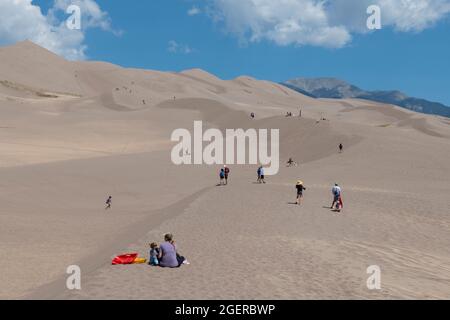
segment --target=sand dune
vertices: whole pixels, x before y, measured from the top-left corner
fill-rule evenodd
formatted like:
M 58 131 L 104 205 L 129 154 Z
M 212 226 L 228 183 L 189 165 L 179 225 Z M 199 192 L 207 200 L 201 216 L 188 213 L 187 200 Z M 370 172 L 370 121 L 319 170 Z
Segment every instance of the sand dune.
M 414 298 L 441 299 L 450 298 L 450 208 L 448 198 L 450 191 L 450 128 L 446 119 L 413 113 L 396 107 L 362 100 L 312 99 L 277 84 L 244 76 L 228 81 L 198 69 L 176 73 L 131 69 L 100 62 L 69 62 L 29 42 L 10 47 L 0 48 L 0 225 L 0 298 L 75 299 L 325 299 L 409 299 Z M 268 178 L 268 185 L 255 184 L 256 166 L 232 166 L 230 185 L 216 188 L 219 166 L 174 166 L 170 160 L 171 132 L 178 128 L 192 128 L 193 120 L 203 120 L 206 127 L 229 128 L 280 128 L 280 152 L 282 164 L 291 157 L 301 164 L 293 169 L 282 166 L 279 174 Z M 176 270 L 165 270 L 144 265 L 110 266 L 111 257 L 131 250 L 146 256 L 148 242 L 160 241 L 164 232 L 174 232 L 182 253 L 187 256 L 192 264 Z M 65 268 L 73 263 L 82 267 L 82 291 L 71 292 L 65 288 Z M 330 188 L 337 181 L 343 186 L 345 211 L 338 215 L 325 207 L 331 204 Z M 366 286 L 366 268 L 378 264 L 382 271 L 382 291 L 369 291 Z M 291 204 L 295 199 L 294 183 L 301 178 L 307 186 L 304 205 L 300 207 Z M 113 209 L 104 211 L 104 201 L 108 195 L 113 195 Z M 297 114 L 301 107 L 304 117 L 285 118 L 286 111 Z M 336 152 L 339 142 L 346 146 L 343 154 Z

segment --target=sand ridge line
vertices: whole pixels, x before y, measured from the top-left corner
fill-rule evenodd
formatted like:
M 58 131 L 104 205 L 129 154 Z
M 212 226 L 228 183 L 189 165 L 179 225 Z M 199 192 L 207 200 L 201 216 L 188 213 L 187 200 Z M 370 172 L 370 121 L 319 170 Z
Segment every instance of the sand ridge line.
M 84 279 L 98 269 L 106 265 L 109 265 L 110 261 L 114 255 L 118 254 L 120 250 L 125 250 L 129 244 L 136 242 L 148 233 L 152 229 L 156 228 L 167 220 L 172 219 L 181 214 L 188 208 L 190 204 L 207 192 L 216 187 L 210 186 L 204 188 L 181 200 L 164 208 L 152 211 L 153 213 L 127 227 L 108 244 L 97 250 L 95 253 L 88 256 L 76 263 L 81 268 L 82 276 Z M 66 290 L 66 283 L 67 275 L 62 275 L 59 278 L 30 291 L 20 298 L 27 300 L 45 300 L 54 299 Z
M 199 82 L 208 86 L 214 87 L 215 91 L 211 90 L 213 93 L 218 94 L 218 95 L 227 93 L 227 89 L 223 86 L 218 85 L 192 75 L 184 73 L 178 73 L 175 75 L 182 77 L 183 77 Z
M 116 153 L 106 151 L 91 149 L 82 148 L 78 148 L 59 146 L 50 146 L 35 144 L 26 143 L 14 142 L 10 142 L 0 141 L 0 144 L 15 145 L 28 146 L 41 148 L 52 149 L 57 149 L 75 151 L 79 151 L 97 153 L 108 155 L 113 155 Z

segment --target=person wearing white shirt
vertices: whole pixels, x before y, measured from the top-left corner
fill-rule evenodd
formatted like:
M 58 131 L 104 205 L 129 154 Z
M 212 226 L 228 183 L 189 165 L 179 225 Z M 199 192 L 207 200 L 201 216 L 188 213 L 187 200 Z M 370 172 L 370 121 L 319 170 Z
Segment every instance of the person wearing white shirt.
M 333 209 L 335 204 L 340 202 L 341 190 L 340 186 L 336 183 L 332 189 L 333 198 L 333 202 L 330 208 Z

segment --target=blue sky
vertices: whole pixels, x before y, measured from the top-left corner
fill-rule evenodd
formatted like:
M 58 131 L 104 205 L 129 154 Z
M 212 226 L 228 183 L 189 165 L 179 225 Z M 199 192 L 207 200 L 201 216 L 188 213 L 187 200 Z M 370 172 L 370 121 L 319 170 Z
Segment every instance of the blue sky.
M 205 0 L 153 0 L 149 1 L 135 0 L 123 1 L 99 0 L 98 5 L 109 16 L 110 30 L 91 28 L 84 32 L 83 45 L 87 46 L 85 53 L 87 59 L 107 61 L 127 67 L 177 71 L 193 68 L 201 68 L 224 79 L 228 79 L 243 75 L 274 81 L 282 81 L 297 77 L 320 77 L 329 76 L 344 79 L 364 89 L 373 90 L 399 89 L 409 95 L 444 103 L 450 106 L 450 17 L 446 14 L 426 27 L 410 30 L 391 19 L 389 24 L 381 30 L 369 33 L 350 30 L 351 40 L 342 45 L 311 44 L 312 39 L 296 38 L 287 43 L 280 43 L 280 38 L 270 39 L 270 30 L 259 35 L 257 40 L 250 39 L 256 32 L 249 29 L 235 30 L 226 23 L 242 22 L 241 17 L 230 16 L 228 21 L 213 21 L 212 13 L 206 14 Z M 54 4 L 54 0 L 34 0 L 33 5 L 40 6 L 44 16 Z M 187 13 L 191 8 L 198 8 L 200 13 L 192 16 Z M 177 50 L 169 50 L 169 41 L 177 42 Z M 224 17 L 231 14 L 229 8 L 222 8 Z M 367 16 L 364 11 L 360 16 L 366 20 Z M 233 0 L 226 4 L 231 7 Z M 400 20 L 405 17 L 393 17 Z

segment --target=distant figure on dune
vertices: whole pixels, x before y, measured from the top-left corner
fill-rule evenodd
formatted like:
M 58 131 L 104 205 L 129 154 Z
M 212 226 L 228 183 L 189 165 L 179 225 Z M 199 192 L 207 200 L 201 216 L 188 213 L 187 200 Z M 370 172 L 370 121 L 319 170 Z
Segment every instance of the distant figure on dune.
M 339 145 L 339 152 L 342 153 L 343 152 L 343 148 L 344 148 L 342 143 L 340 144 Z
M 302 110 L 300 107 L 299 114 L 300 119 L 302 116 Z
M 220 171 L 219 175 L 220 179 L 220 183 L 219 184 L 220 186 L 224 185 L 225 174 L 225 170 L 222 168 Z
M 230 173 L 230 169 L 226 166 L 228 165 L 224 165 L 224 173 L 225 185 L 229 184 L 228 183 L 228 178 Z
M 289 160 L 287 162 L 287 167 L 298 166 L 297 162 L 293 161 L 292 157 L 291 159 L 290 157 Z
M 340 186 L 336 183 L 332 189 L 333 198 L 333 202 L 330 208 L 330 209 L 334 209 L 338 212 L 340 212 L 342 207 L 343 207 L 342 195 L 342 191 Z
M 260 183 L 264 183 L 265 185 L 266 181 L 265 183 L 264 169 L 261 165 L 257 170 L 258 178 L 257 182 Z
M 179 267 L 183 264 L 189 264 L 187 260 L 182 256 L 178 254 L 175 242 L 172 234 L 166 234 L 164 237 L 164 242 L 160 245 L 159 256 L 158 255 L 159 261 L 159 265 L 162 267 L 175 268 Z
M 299 180 L 296 185 L 297 195 L 296 204 L 300 206 L 303 199 L 303 191 L 306 190 L 306 189 L 303 184 L 303 181 Z
M 112 202 L 112 196 L 109 196 L 107 200 L 106 201 L 106 208 L 105 208 L 106 210 L 111 208 Z
M 255 117 L 255 113 L 252 112 L 250 115 L 253 120 Z

